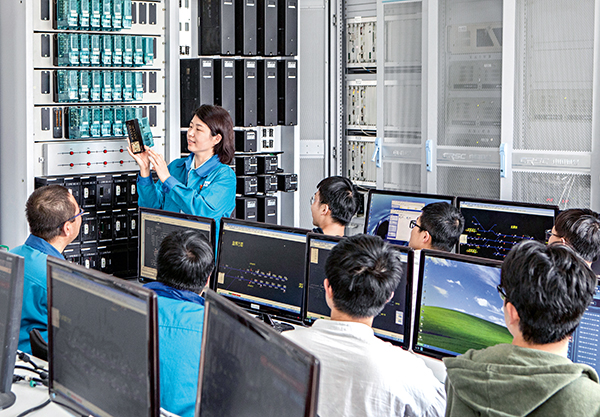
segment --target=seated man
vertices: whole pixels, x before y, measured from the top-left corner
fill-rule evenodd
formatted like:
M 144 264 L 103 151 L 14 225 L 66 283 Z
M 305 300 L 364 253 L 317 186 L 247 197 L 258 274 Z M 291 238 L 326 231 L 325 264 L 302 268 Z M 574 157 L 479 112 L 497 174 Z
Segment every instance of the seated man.
M 311 328 L 294 330 L 283 334 L 316 356 L 321 363 L 318 410 L 319 417 L 346 416 L 368 417 L 373 416 L 442 416 L 445 409 L 445 402 L 443 386 L 419 358 L 414 355 L 377 338 L 371 328 L 374 317 L 378 315 L 390 299 L 402 276 L 400 255 L 393 247 L 376 236 L 356 235 L 343 240 L 332 249 L 326 262 L 325 269 L 326 278 L 324 282 L 326 302 L 331 309 L 331 320 L 317 320 Z
M 589 265 L 600 257 L 600 221 L 598 213 L 588 209 L 570 209 L 560 213 L 556 218 L 554 227 L 547 233 L 548 244 L 559 243 L 567 245 L 574 249 Z
M 523 241 L 514 247 L 504 260 L 498 290 L 504 302 L 504 314 L 506 326 L 514 338 L 512 344 L 501 344 L 482 350 L 469 350 L 462 356 L 444 359 L 447 370 L 446 386 L 448 401 L 446 416 L 600 416 L 600 386 L 596 372 L 587 365 L 572 363 L 567 357 L 569 339 L 592 300 L 596 284 L 596 277 L 582 259 L 569 247 L 560 245 L 546 246 L 536 241 Z
M 24 257 L 24 278 L 23 299 L 18 349 L 27 353 L 31 353 L 30 337 L 29 333 L 34 329 L 39 329 L 42 336 L 47 341 L 47 283 L 46 260 L 49 255 L 64 260 L 62 253 L 66 247 L 78 236 L 81 224 L 81 216 L 83 212 L 79 207 L 75 199 L 67 188 L 57 185 L 51 185 L 39 188 L 30 195 L 26 203 L 25 211 L 30 230 L 30 234 L 24 244 L 15 248 L 11 252 Z
M 323 179 L 317 186 L 317 190 L 311 200 L 311 210 L 313 223 L 316 227 L 312 232 L 336 236 L 344 236 L 345 227 L 356 213 L 359 207 L 360 201 L 360 196 L 355 186 L 349 179 L 339 176 L 334 176 Z
M 214 267 L 213 248 L 198 232 L 191 230 L 173 232 L 166 236 L 161 243 L 157 256 L 157 281 L 144 285 L 158 294 L 160 385 L 161 407 L 183 417 L 193 416 L 196 400 L 201 346 L 204 316 L 204 299 L 200 296 Z
M 416 250 L 425 249 L 432 249 L 451 252 L 459 240 L 460 236 L 464 229 L 464 218 L 459 209 L 445 202 L 435 202 L 427 205 L 423 207 L 421 214 L 415 221 L 411 221 L 411 234 L 408 246 Z

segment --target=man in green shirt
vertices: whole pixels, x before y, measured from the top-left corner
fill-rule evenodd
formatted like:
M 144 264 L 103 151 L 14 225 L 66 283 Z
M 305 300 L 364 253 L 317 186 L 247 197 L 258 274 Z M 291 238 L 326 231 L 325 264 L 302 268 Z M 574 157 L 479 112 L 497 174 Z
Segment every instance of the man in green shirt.
M 460 357 L 444 359 L 448 376 L 446 381 L 447 401 L 446 416 L 466 417 L 473 416 L 600 416 L 600 386 L 597 373 L 587 365 L 572 363 L 567 357 L 569 339 L 592 300 L 596 285 L 596 277 L 584 260 L 569 247 L 562 245 L 547 246 L 535 241 L 524 241 L 514 247 L 504 261 L 498 291 L 504 302 L 503 307 L 506 325 L 513 337 L 513 344 L 502 344 L 481 350 L 470 350 Z

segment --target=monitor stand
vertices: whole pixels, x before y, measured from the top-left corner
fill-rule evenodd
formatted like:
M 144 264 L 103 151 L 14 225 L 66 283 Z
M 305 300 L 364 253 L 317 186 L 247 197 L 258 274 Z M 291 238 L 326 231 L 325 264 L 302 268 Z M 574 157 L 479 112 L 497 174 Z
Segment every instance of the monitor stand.
M 271 316 L 270 314 L 266 313 L 260 313 L 260 315 L 256 317 L 263 320 L 262 321 L 280 333 L 283 331 L 291 330 L 295 329 L 293 328 L 295 327 L 287 323 L 281 322 L 275 322 Z
M 15 394 L 9 391 L 10 392 L 4 393 L 0 393 L 0 410 L 3 410 L 11 406 L 15 403 L 16 398 Z

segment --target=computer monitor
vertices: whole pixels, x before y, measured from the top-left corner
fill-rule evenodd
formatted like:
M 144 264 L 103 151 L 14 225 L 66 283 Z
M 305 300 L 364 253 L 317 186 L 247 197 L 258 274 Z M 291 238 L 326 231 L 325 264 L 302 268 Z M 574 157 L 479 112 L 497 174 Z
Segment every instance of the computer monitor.
M 391 299 L 385 306 L 381 313 L 374 318 L 372 327 L 376 336 L 408 350 L 410 341 L 411 317 L 412 284 L 414 253 L 412 249 L 402 246 L 392 245 L 400 254 L 403 270 L 403 276 Z M 310 326 L 318 319 L 330 319 L 331 311 L 325 300 L 324 279 L 326 278 L 325 271 L 325 263 L 330 251 L 342 238 L 309 233 L 307 237 L 306 281 L 305 300 L 305 306 L 303 314 L 304 322 Z
M 140 224 L 139 231 L 139 278 L 143 281 L 152 280 L 156 279 L 157 271 L 156 259 L 161 242 L 168 234 L 174 231 L 193 229 L 199 231 L 214 247 L 215 243 L 215 219 L 148 208 L 139 208 L 139 220 Z
M 436 251 L 423 250 L 421 254 L 416 308 L 412 346 L 414 352 L 437 358 L 462 354 L 471 349 L 480 349 L 501 343 L 512 343 L 512 337 L 505 325 L 502 307 L 503 303 L 496 288 L 500 283 L 501 261 Z
M 52 400 L 75 409 L 82 415 L 158 417 L 160 409 L 157 308 L 157 297 L 154 292 L 136 284 L 48 256 L 47 267 L 49 326 L 48 330 L 49 388 Z
M 595 369 L 600 374 L 600 282 L 599 282 L 592 302 L 585 312 L 579 325 L 575 331 L 569 343 L 568 358 L 574 362 L 588 365 Z
M 221 218 L 218 258 L 216 273 L 216 292 L 233 300 L 240 306 L 257 312 L 269 314 L 277 318 L 282 318 L 300 322 L 305 279 L 304 266 L 307 230 L 226 218 Z
M 459 253 L 492 259 L 503 260 L 513 246 L 523 240 L 537 240 L 545 243 L 545 231 L 553 227 L 555 218 L 559 210 L 557 206 L 504 201 L 464 198 L 458 197 L 457 204 L 465 219 L 465 229 L 459 240 Z
M 11 391 L 19 337 L 21 313 L 23 295 L 24 261 L 22 257 L 0 250 L 0 411 L 7 408 L 14 404 L 16 397 Z
M 365 226 L 364 233 L 371 235 L 377 235 L 394 244 L 407 246 L 410 239 L 411 230 L 409 226 L 411 220 L 415 220 L 420 216 L 422 208 L 430 203 L 439 202 L 454 203 L 454 197 L 439 195 L 413 193 L 394 191 L 375 190 L 371 189 L 368 196 L 368 201 L 365 219 Z
M 253 416 L 276 417 L 316 417 L 319 376 L 319 362 L 315 357 L 258 320 L 246 313 L 227 299 L 209 290 L 205 293 L 206 305 L 201 352 L 197 401 L 195 413 L 195 417 L 249 417 Z
M 337 243 L 344 238 L 334 236 L 312 233 L 308 233 L 307 236 L 305 268 L 306 280 L 306 284 L 304 293 L 303 314 L 303 323 L 310 325 L 318 319 L 330 319 L 330 315 L 331 311 L 326 302 L 325 296 L 324 281 L 326 277 L 325 270 L 325 264 L 330 252 Z

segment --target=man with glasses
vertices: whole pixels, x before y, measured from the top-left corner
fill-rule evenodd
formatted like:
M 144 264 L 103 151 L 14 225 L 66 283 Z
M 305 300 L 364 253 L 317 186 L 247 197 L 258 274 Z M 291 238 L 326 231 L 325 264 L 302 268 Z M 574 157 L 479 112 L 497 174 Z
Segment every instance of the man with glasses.
M 578 325 L 586 309 L 592 303 L 597 278 L 587 265 L 570 247 L 563 245 L 545 245 L 536 241 L 524 241 L 513 247 L 503 262 L 498 292 L 502 299 L 506 326 L 513 337 L 513 344 L 501 344 L 481 350 L 469 350 L 462 356 L 444 359 L 448 376 L 446 381 L 447 401 L 446 416 L 600 416 L 600 386 L 597 373 L 588 365 L 572 363 L 567 357 L 569 338 Z
M 556 218 L 554 227 L 546 232 L 546 238 L 549 244 L 558 243 L 569 246 L 573 249 L 590 265 L 600 257 L 600 221 L 598 213 L 588 209 L 570 209 L 562 212 Z
M 27 353 L 31 353 L 29 334 L 33 329 L 38 329 L 45 340 L 47 340 L 47 301 L 46 260 L 49 255 L 63 260 L 62 251 L 78 236 L 82 220 L 81 217 L 83 213 L 72 194 L 64 187 L 57 185 L 51 185 L 39 188 L 32 193 L 26 203 L 25 211 L 30 230 L 30 234 L 24 244 L 10 251 L 24 258 L 24 281 L 22 310 L 18 349 Z
M 345 227 L 356 213 L 359 207 L 359 195 L 355 186 L 349 179 L 339 176 L 334 176 L 323 179 L 317 186 L 317 190 L 310 201 L 311 205 L 311 211 L 314 227 L 313 232 L 336 236 L 344 236 L 345 232 Z
M 423 207 L 421 214 L 417 219 L 410 222 L 411 232 L 410 238 L 408 246 L 416 250 L 425 249 L 432 249 L 450 252 L 455 247 L 464 228 L 464 218 L 459 209 L 445 202 L 435 202 L 427 205 Z

